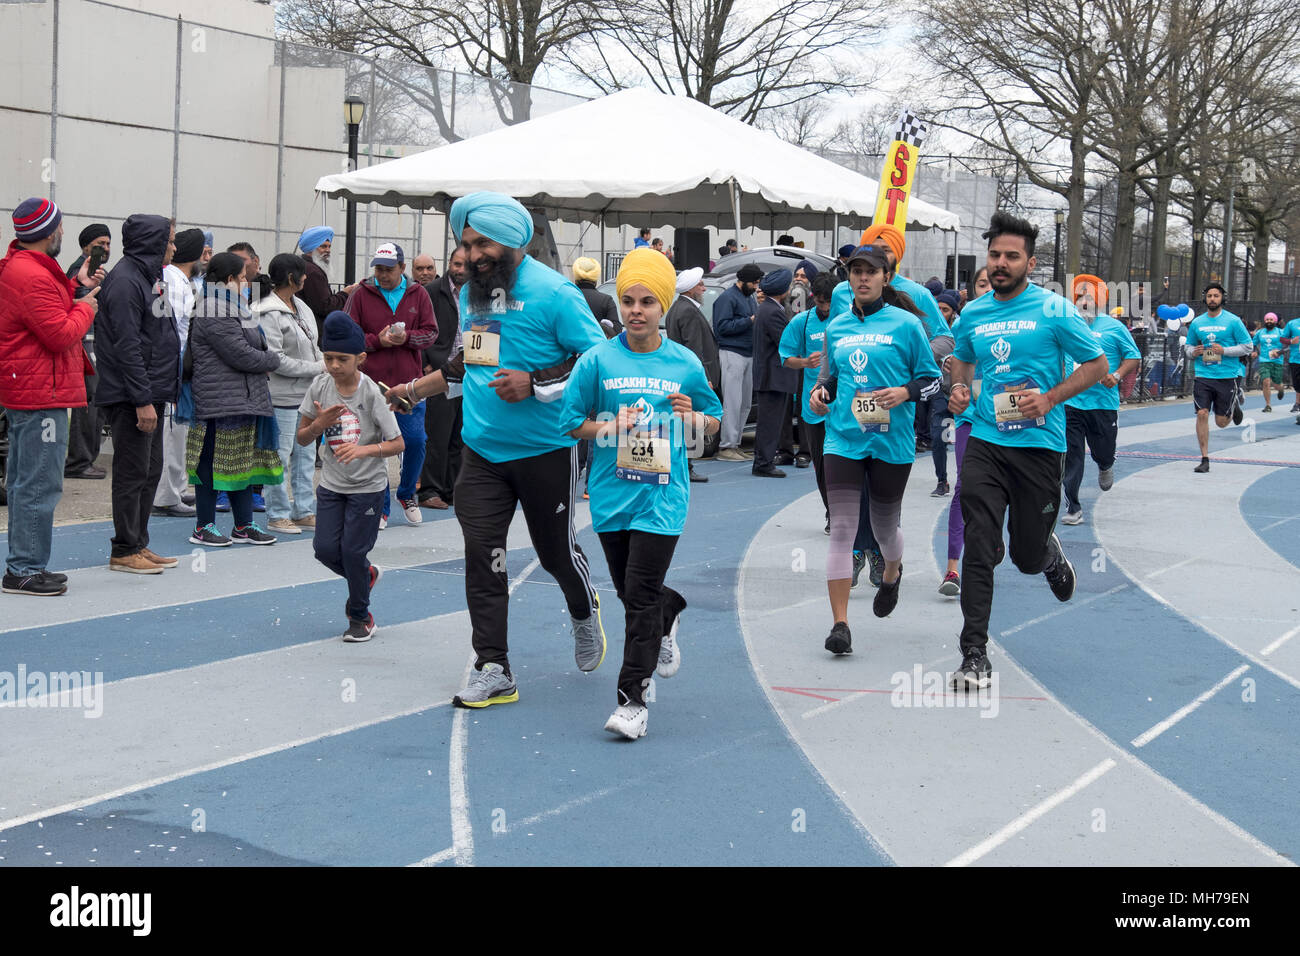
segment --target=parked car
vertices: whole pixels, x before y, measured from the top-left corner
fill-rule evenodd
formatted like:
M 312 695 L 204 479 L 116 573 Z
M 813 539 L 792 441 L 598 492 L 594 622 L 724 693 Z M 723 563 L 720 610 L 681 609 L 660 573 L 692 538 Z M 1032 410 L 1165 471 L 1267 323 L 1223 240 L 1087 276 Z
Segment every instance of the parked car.
M 728 278 L 749 262 L 755 264 L 765 273 L 781 268 L 788 268 L 793 271 L 799 261 L 807 259 L 823 271 L 830 269 L 834 266 L 836 260 L 831 257 L 802 248 L 786 246 L 770 246 L 731 254 L 718 261 L 709 276 L 715 278 Z

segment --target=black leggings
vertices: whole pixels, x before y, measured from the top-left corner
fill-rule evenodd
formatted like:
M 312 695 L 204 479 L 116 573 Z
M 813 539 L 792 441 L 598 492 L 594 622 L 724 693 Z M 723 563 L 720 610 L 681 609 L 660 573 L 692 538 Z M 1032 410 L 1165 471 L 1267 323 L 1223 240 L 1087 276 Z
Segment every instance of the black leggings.
M 887 562 L 902 560 L 903 540 L 899 524 L 902 500 L 912 463 L 894 464 L 871 458 L 859 460 L 828 454 L 823 456 L 830 513 L 831 538 L 827 564 L 827 580 L 850 579 L 852 572 L 852 546 L 858 526 L 864 480 L 871 485 L 870 522 L 881 553 Z

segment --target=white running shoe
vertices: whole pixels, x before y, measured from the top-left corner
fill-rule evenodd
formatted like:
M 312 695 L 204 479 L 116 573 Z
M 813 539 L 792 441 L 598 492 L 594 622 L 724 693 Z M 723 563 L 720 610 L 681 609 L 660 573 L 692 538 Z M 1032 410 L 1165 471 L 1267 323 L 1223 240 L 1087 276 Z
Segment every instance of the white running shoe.
M 1061 524 L 1070 525 L 1078 525 L 1082 523 L 1084 519 L 1082 510 L 1074 512 L 1068 512 L 1060 517 Z
M 604 729 L 608 732 L 621 735 L 627 739 L 634 740 L 645 735 L 647 731 L 648 709 L 645 705 L 634 705 L 619 705 L 606 723 Z
M 386 530 L 388 523 L 388 515 L 381 515 L 380 517 L 379 530 L 382 531 Z
M 680 618 L 680 613 L 675 618 L 668 634 L 663 637 L 658 658 L 657 674 L 664 678 L 669 678 L 675 675 L 680 667 L 681 659 L 680 647 L 677 640 Z
M 408 523 L 417 526 L 422 524 L 422 515 L 418 500 L 414 499 L 398 499 Z

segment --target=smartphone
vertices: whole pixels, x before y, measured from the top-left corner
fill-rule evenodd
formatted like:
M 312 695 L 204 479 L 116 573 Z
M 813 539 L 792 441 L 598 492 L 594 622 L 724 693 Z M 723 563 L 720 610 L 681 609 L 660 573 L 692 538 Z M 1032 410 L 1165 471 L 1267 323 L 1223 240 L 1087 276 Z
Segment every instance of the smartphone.
M 404 413 L 410 413 L 414 406 L 404 398 L 398 397 L 389 398 L 390 387 L 381 381 L 376 383 L 380 388 L 382 393 L 386 401 L 396 405 Z
M 92 277 L 95 273 L 107 259 L 109 254 L 106 250 L 101 247 L 97 246 L 92 248 L 89 257 L 89 263 L 88 275 Z

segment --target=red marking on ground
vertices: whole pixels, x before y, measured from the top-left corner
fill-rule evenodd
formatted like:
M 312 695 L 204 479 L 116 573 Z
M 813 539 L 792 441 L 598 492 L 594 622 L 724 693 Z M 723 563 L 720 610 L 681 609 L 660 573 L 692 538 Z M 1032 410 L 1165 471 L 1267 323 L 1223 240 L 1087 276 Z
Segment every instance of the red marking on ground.
M 818 690 L 830 693 L 853 694 L 878 694 L 893 695 L 897 691 L 890 689 L 854 689 L 832 688 L 802 688 L 773 686 L 771 690 L 787 692 L 834 702 L 838 702 L 840 698 L 830 697 L 812 692 Z M 1045 702 L 1048 697 L 1000 696 L 996 699 L 1003 700 L 1011 700 Z M 915 697 L 928 696 L 925 692 L 911 692 L 910 696 Z M 945 697 L 957 697 L 957 694 L 944 694 Z

